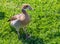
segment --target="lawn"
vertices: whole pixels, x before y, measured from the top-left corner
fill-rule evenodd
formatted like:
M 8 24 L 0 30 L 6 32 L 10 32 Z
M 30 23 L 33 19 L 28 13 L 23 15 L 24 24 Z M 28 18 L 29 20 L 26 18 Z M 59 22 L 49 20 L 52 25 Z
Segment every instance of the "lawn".
M 0 44 L 60 44 L 60 0 L 0 0 Z M 11 27 L 9 22 L 7 22 L 9 18 L 10 18 L 14 15 L 21 13 L 21 8 L 22 4 L 26 4 L 24 3 L 30 4 L 32 8 L 33 6 L 34 10 L 29 11 L 28 9 L 27 11 L 29 15 L 30 15 L 31 19 L 30 23 L 27 25 L 27 32 L 32 36 L 28 39 L 25 39 L 25 38 L 22 28 L 20 30 L 21 35 L 21 39 L 19 41 L 18 36 L 15 29 L 12 27 Z

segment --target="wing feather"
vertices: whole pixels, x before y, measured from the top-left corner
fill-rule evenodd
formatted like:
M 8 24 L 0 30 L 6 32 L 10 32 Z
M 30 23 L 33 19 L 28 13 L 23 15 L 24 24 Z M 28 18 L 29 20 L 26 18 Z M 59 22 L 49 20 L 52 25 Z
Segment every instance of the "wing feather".
M 11 17 L 8 21 L 16 20 L 17 19 L 14 15 L 13 17 Z

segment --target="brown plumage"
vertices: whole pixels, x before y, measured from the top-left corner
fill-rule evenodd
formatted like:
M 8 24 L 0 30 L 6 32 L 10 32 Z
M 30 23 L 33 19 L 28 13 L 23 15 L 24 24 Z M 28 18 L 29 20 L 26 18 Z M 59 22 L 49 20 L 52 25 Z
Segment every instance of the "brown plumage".
M 22 6 L 22 13 L 20 14 L 18 14 L 14 16 L 10 19 L 7 21 L 10 21 L 11 25 L 15 28 L 16 28 L 17 34 L 18 32 L 18 37 L 20 38 L 19 30 L 22 26 L 26 34 L 26 28 L 25 30 L 26 25 L 30 22 L 30 16 L 27 14 L 26 9 L 32 10 L 33 9 L 29 6 L 31 5 L 25 4 Z

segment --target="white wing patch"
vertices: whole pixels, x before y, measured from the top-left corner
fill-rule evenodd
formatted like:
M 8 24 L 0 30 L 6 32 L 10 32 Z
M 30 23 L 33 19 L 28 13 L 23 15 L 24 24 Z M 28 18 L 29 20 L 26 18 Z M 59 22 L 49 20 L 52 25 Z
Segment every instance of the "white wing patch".
M 18 20 L 13 20 L 12 22 L 11 20 L 11 25 L 13 25 L 13 27 Z

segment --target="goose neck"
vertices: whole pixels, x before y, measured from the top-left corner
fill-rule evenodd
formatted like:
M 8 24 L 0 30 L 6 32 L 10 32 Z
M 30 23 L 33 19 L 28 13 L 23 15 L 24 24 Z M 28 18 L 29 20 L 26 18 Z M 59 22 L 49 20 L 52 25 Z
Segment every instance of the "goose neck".
M 22 9 L 23 14 L 27 14 L 26 10 L 24 9 Z

